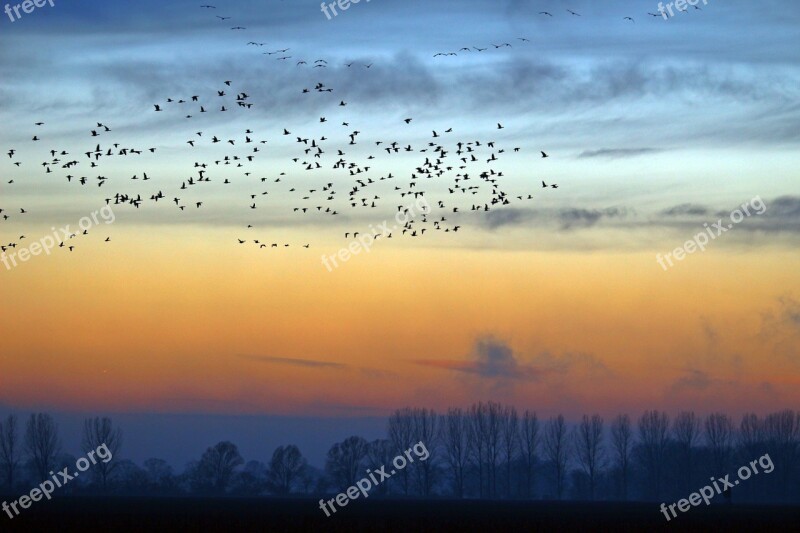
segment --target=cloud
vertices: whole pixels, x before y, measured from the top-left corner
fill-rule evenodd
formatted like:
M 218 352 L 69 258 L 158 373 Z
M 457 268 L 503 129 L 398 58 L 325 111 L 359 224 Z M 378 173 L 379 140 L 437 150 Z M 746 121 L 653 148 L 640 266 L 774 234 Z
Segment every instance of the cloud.
M 711 213 L 710 209 L 706 206 L 695 204 L 680 204 L 661 211 L 660 214 L 667 217 L 683 217 L 687 216 L 698 217 L 707 215 Z
M 503 208 L 483 213 L 483 219 L 481 223 L 484 228 L 493 231 L 506 226 L 521 226 L 533 221 L 545 225 L 556 225 L 562 231 L 592 227 L 604 220 L 623 219 L 628 216 L 630 209 L 615 207 L 599 209 L 594 209 L 571 207 L 558 209 L 543 209 Z
M 758 337 L 771 346 L 774 353 L 780 354 L 800 364 L 800 302 L 792 294 L 785 294 L 776 299 L 774 308 L 761 313 L 762 325 Z
M 580 373 L 590 378 L 605 377 L 611 377 L 613 373 L 606 364 L 594 355 L 581 352 L 575 353 L 571 352 L 567 352 L 560 355 L 556 355 L 549 352 L 542 352 L 536 356 L 533 360 L 534 365 L 545 370 L 549 373 L 563 375 Z
M 712 385 L 713 381 L 706 372 L 694 369 L 685 369 L 685 375 L 676 380 L 671 387 L 672 391 L 697 390 L 702 391 L 707 389 Z
M 521 225 L 533 219 L 537 216 L 537 212 L 529 209 L 515 208 L 506 208 L 485 212 L 483 223 L 484 227 L 490 230 L 495 230 L 502 227 Z
M 511 348 L 504 342 L 488 336 L 477 339 L 468 361 L 436 360 L 416 360 L 416 364 L 476 375 L 486 379 L 536 380 L 540 379 L 540 371 L 534 367 L 521 365 L 517 360 Z
M 777 217 L 788 220 L 796 220 L 800 221 L 800 197 L 787 196 L 783 196 L 777 198 L 770 203 L 768 207 L 770 216 Z
M 551 376 L 563 376 L 576 373 L 583 373 L 591 377 L 603 376 L 608 378 L 612 374 L 605 364 L 593 355 L 582 353 L 569 353 L 554 355 L 549 352 L 539 353 L 526 363 L 519 357 L 507 343 L 492 336 L 483 336 L 476 340 L 467 361 L 439 360 L 416 360 L 416 364 L 438 368 L 478 376 L 485 379 L 498 381 L 513 380 L 542 381 Z
M 239 355 L 240 358 L 259 362 L 309 368 L 320 368 L 343 369 L 351 368 L 348 365 L 337 363 L 300 359 L 266 356 Z
M 662 151 L 661 149 L 651 148 L 618 149 L 609 149 L 604 149 L 583 151 L 578 157 L 580 159 L 603 158 L 612 159 L 634 157 L 649 154 L 658 153 Z
M 370 378 L 379 379 L 397 377 L 396 373 L 391 371 L 366 367 L 356 367 L 346 364 L 323 361 L 269 356 L 237 355 L 239 358 L 264 363 L 299 367 L 304 368 L 344 370 L 350 370 L 358 372 Z
M 731 215 L 737 211 L 741 212 L 744 216 L 743 220 L 734 226 L 737 232 L 747 231 L 752 232 L 779 233 L 800 233 L 800 197 L 792 196 L 783 196 L 770 200 L 763 200 L 757 197 L 726 209 L 715 209 L 711 207 L 697 204 L 679 204 L 660 211 L 656 216 L 651 219 L 651 224 L 679 228 L 697 225 L 699 220 L 710 223 L 715 222 L 713 218 L 722 218 L 724 222 L 730 220 Z M 743 205 L 747 205 L 748 216 Z

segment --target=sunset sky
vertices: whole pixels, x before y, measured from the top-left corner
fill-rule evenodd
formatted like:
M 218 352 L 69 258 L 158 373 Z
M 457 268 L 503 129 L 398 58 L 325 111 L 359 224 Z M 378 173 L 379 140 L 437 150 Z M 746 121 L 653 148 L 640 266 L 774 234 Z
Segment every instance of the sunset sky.
M 0 210 L 0 242 L 25 246 L 103 207 L 114 193 L 167 196 L 157 203 L 113 206 L 115 218 L 74 239 L 74 252 L 59 249 L 0 272 L 0 410 L 119 415 L 145 422 L 155 416 L 197 416 L 198 426 L 242 415 L 374 421 L 407 404 L 444 409 L 490 398 L 549 415 L 638 413 L 646 408 L 762 413 L 800 403 L 800 5 L 783 1 L 711 0 L 701 9 L 663 21 L 654 1 L 599 2 L 550 0 L 361 2 L 328 21 L 315 1 L 233 1 L 205 10 L 196 2 L 56 2 L 14 21 L 0 18 Z M 385 155 L 375 141 L 422 147 L 449 128 L 448 151 L 459 141 L 495 142 L 506 151 L 492 167 L 514 203 L 485 212 L 469 211 L 473 199 L 483 205 L 489 189 L 474 198 L 447 198 L 447 181 L 422 183 L 431 198 L 459 206 L 460 231 L 384 239 L 330 271 L 320 261 L 352 243 L 343 235 L 392 221 L 400 199 L 392 187 L 406 185 L 427 154 Z M 375 154 L 371 177 L 398 176 L 368 193 L 382 197 L 378 209 L 349 209 L 345 196 L 356 182 L 343 171 L 304 172 L 291 158 L 302 157 L 294 137 L 330 137 L 328 165 L 354 129 L 362 132 L 348 156 L 362 161 Z M 710 225 L 756 197 L 767 206 L 666 271 L 656 262 Z M 246 128 L 265 143 L 248 176 L 212 165 L 226 154 L 247 155 L 251 148 L 210 146 L 208 138 L 243 139 Z M 340 217 L 297 213 L 299 191 L 317 187 L 336 182 Z M 95 170 L 85 156 L 97 143 L 142 149 L 142 156 L 108 158 Z M 248 93 L 254 108 L 217 112 L 216 90 Z M 213 111 L 191 119 L 166 100 L 201 95 Z M 198 161 L 208 162 L 212 183 L 180 191 Z M 66 150 L 80 165 L 44 173 L 51 149 Z M 272 440 L 314 439 L 275 425 Z M 239 244 L 237 238 L 282 244 L 280 250 Z M 86 186 L 64 179 L 67 173 L 90 178 Z M 320 82 L 335 91 L 300 93 Z M 287 61 L 264 53 L 289 48 Z M 93 139 L 99 121 L 112 129 Z M 181 212 L 172 200 L 177 195 L 190 206 Z M 310 68 L 317 58 L 327 60 L 328 68 Z M 130 181 L 145 171 L 153 181 Z

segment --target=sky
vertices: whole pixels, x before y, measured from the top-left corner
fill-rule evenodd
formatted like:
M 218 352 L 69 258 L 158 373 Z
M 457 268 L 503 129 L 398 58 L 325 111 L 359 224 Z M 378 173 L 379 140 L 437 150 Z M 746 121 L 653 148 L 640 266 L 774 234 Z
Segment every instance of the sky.
M 714 1 L 664 21 L 651 0 L 608 2 L 542 0 L 359 2 L 329 20 L 315 1 L 227 1 L 210 10 L 195 2 L 53 1 L 13 22 L 0 12 L 0 216 L 0 243 L 17 244 L 8 254 L 100 211 L 115 192 L 143 196 L 141 208 L 121 204 L 67 246 L 0 271 L 0 412 L 57 411 L 69 420 L 99 413 L 123 418 L 142 442 L 168 419 L 185 429 L 170 442 L 208 446 L 191 435 L 222 438 L 246 418 L 268 427 L 270 443 L 299 442 L 321 457 L 325 446 L 349 432 L 378 433 L 388 412 L 407 405 L 444 409 L 490 398 L 549 415 L 637 413 L 645 408 L 761 413 L 797 405 L 800 398 L 800 7 L 794 1 Z M 328 269 L 323 261 L 351 245 L 353 232 L 369 233 L 414 199 L 398 195 L 427 156 L 418 152 L 433 141 L 447 145 L 452 165 L 457 142 L 482 142 L 480 157 L 505 149 L 491 167 L 513 203 L 486 211 L 469 210 L 489 197 L 486 183 L 477 194 L 447 195 L 452 178 L 420 181 L 434 207 L 446 200 L 452 232 L 432 231 L 416 239 L 397 234 Z M 710 238 L 707 246 L 664 269 L 659 260 L 720 220 L 732 226 Z M 309 172 L 291 158 L 309 157 L 294 137 L 317 138 L 328 136 L 324 168 Z M 338 216 L 318 212 L 296 191 L 318 191 L 329 182 L 336 184 Z M 375 209 L 350 208 L 345 196 L 367 175 L 377 182 L 363 194 L 380 198 Z M 98 144 L 143 150 L 141 155 L 104 158 L 92 169 L 85 154 Z M 371 169 L 359 178 L 331 167 L 338 149 Z M 253 153 L 244 131 L 261 144 L 256 159 L 240 169 L 213 162 Z M 179 189 L 206 162 L 211 182 Z M 200 114 L 195 103 L 166 103 L 197 95 L 210 112 Z M 384 155 L 383 147 L 394 141 L 415 151 Z M 233 94 L 249 94 L 250 110 L 235 105 Z M 751 213 L 732 225 L 730 215 L 744 205 Z M 52 149 L 64 160 L 46 172 Z M 217 111 L 223 89 L 228 112 Z M 352 130 L 359 131 L 357 145 L 347 144 Z M 256 435 L 241 435 L 255 450 Z M 146 201 L 161 190 L 164 200 Z

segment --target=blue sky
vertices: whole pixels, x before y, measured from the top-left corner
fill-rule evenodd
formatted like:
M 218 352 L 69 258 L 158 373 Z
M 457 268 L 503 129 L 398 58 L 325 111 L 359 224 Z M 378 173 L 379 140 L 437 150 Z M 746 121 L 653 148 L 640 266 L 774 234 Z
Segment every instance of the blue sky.
M 364 158 L 376 152 L 375 141 L 420 147 L 431 141 L 431 131 L 452 128 L 459 139 L 494 141 L 506 149 L 502 168 L 510 195 L 537 193 L 537 200 L 484 215 L 451 217 L 470 226 L 458 239 L 434 239 L 413 245 L 423 250 L 610 252 L 667 252 L 703 226 L 758 195 L 770 206 L 764 217 L 751 218 L 714 247 L 757 263 L 764 248 L 770 265 L 797 250 L 800 228 L 800 4 L 787 0 L 716 0 L 666 21 L 646 14 L 659 8 L 654 0 L 363 1 L 328 21 L 316 0 L 219 0 L 216 10 L 200 8 L 204 1 L 56 1 L 14 22 L 0 13 L 0 205 L 12 213 L 25 206 L 31 214 L 0 223 L 0 242 L 48 233 L 102 206 L 110 191 L 149 195 L 159 188 L 188 202 L 205 200 L 204 209 L 180 211 L 167 201 L 137 210 L 119 207 L 113 237 L 176 263 L 201 251 L 232 262 L 226 251 L 247 222 L 337 251 L 344 232 L 376 224 L 393 213 L 392 201 L 381 214 L 344 211 L 339 219 L 298 217 L 287 183 L 314 186 L 288 162 L 299 153 L 294 137 L 328 135 L 336 147 L 346 148 L 347 134 L 357 128 L 363 141 L 347 155 Z M 284 186 L 271 185 L 257 212 L 248 210 L 253 185 L 241 179 L 222 187 L 223 172 L 201 193 L 177 189 L 181 182 L 196 173 L 195 162 L 219 159 L 235 150 L 222 146 L 187 147 L 196 134 L 241 139 L 246 128 L 267 142 L 255 171 L 272 181 L 285 170 Z M 68 150 L 79 159 L 98 142 L 144 149 L 137 160 L 114 158 L 99 171 L 75 170 L 93 180 L 100 171 L 114 181 L 105 189 L 66 182 L 61 171 L 45 175 L 41 165 L 51 149 Z M 419 163 L 419 153 L 376 159 L 375 173 L 404 176 Z M 216 113 L 220 89 L 251 94 L 255 107 Z M 212 112 L 186 120 L 184 110 L 164 101 L 199 95 Z M 49 284 L 62 270 L 43 270 L 25 281 L 50 299 Z M 315 279 L 324 294 L 354 294 L 353 286 Z M 76 287 L 104 302 L 93 279 L 77 278 Z M 113 272 L 128 260 L 122 255 L 91 266 Z M 697 291 L 698 315 L 715 317 L 713 305 Z M 59 406 L 43 400 L 26 404 L 0 396 L 12 408 Z M 781 326 L 790 346 L 798 337 L 793 319 Z M 156 237 L 186 245 L 183 250 L 149 245 Z M 96 141 L 89 133 L 101 121 L 113 130 Z M 154 177 L 153 186 L 129 180 L 144 170 Z M 320 82 L 335 90 L 331 93 L 300 92 Z M 718 329 L 736 333 L 743 329 L 726 317 Z M 244 264 L 241 278 L 272 266 Z M 16 168 L 4 154 L 13 148 L 24 165 Z M 771 288 L 758 293 L 761 303 L 779 298 Z M 209 262 L 201 272 L 213 281 L 218 265 Z M 305 429 L 295 432 L 301 446 L 313 440 Z M 286 48 L 287 61 L 264 54 Z M 79 389 L 69 381 L 62 390 L 65 398 Z M 328 432 L 317 439 L 327 444 L 341 435 Z M 290 359 L 301 355 L 275 352 L 263 356 Z M 561 186 L 541 193 L 541 180 Z M 388 182 L 375 190 L 387 196 L 393 191 Z M 498 298 L 497 308 L 507 309 L 510 299 Z M 311 68 L 316 60 L 327 61 L 327 68 Z M 457 56 L 433 57 L 440 52 L 456 52 Z M 25 354 L 38 364 L 41 354 Z M 303 345 L 304 331 L 293 343 Z

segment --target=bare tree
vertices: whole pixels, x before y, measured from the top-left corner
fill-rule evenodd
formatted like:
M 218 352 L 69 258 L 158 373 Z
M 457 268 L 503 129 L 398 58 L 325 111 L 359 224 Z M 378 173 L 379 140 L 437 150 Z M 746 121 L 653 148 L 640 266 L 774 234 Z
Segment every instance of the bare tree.
M 764 426 L 757 415 L 753 413 L 743 414 L 739 429 L 739 445 L 742 451 L 746 455 L 742 458 L 749 461 L 764 452 Z
M 394 453 L 401 453 L 410 447 L 414 440 L 413 417 L 413 410 L 409 407 L 397 410 L 390 416 L 388 424 L 388 436 L 394 448 Z M 411 469 L 405 468 L 399 472 L 400 481 L 404 496 L 410 493 L 411 478 Z
M 469 460 L 471 440 L 469 434 L 468 421 L 467 416 L 461 408 L 450 408 L 445 416 L 444 414 L 440 425 L 441 437 L 446 461 L 452 476 L 455 495 L 459 498 L 463 498 L 464 492 L 465 471 Z
M 270 487 L 277 493 L 281 495 L 286 495 L 290 494 L 307 467 L 307 461 L 303 456 L 297 446 L 293 445 L 287 446 L 280 446 L 274 451 L 269 465 L 268 478 Z
M 489 494 L 492 498 L 496 496 L 496 488 L 498 461 L 501 449 L 501 421 L 503 408 L 499 403 L 493 402 L 487 402 L 486 423 L 484 426 L 486 447 L 486 456 L 488 468 Z
M 60 450 L 60 444 L 57 425 L 49 414 L 39 413 L 31 415 L 26 426 L 25 441 L 25 448 L 28 456 L 34 466 L 39 480 L 46 480 L 49 476 L 49 472 L 55 468 L 56 457 Z
M 361 437 L 356 436 L 352 436 L 339 443 L 334 444 L 328 452 L 326 464 L 326 470 L 329 474 L 334 482 L 337 483 L 340 489 L 345 490 L 349 487 L 355 484 L 363 467 L 363 462 L 367 454 L 368 444 L 366 440 Z
M 501 415 L 501 423 L 502 445 L 506 467 L 506 497 L 511 499 L 512 493 L 512 464 L 514 460 L 518 446 L 519 418 L 516 409 L 512 406 L 507 406 L 503 408 Z
M 435 453 L 438 446 L 439 431 L 438 426 L 439 418 L 433 410 L 422 408 L 412 409 L 412 417 L 413 439 L 414 443 L 422 442 L 429 451 L 429 456 L 427 460 L 423 461 L 418 461 L 414 463 L 413 470 L 417 476 L 417 481 L 421 494 L 426 497 L 431 494 L 435 482 L 436 462 Z M 408 446 L 402 450 L 407 450 Z
M 721 413 L 712 413 L 706 419 L 704 425 L 706 443 L 711 451 L 713 464 L 716 473 L 721 474 L 725 472 L 733 452 L 734 436 L 734 424 L 728 415 Z
M 368 443 L 366 462 L 368 468 L 372 470 L 377 470 L 391 462 L 395 456 L 394 447 L 389 439 L 379 439 Z M 392 480 L 388 479 L 376 487 L 372 489 L 376 495 L 388 495 Z
M 109 478 L 118 464 L 117 454 L 121 448 L 123 439 L 121 430 L 113 427 L 111 419 L 106 417 L 101 418 L 97 417 L 84 420 L 82 445 L 83 451 L 88 454 L 104 446 L 110 453 L 110 457 L 108 461 L 100 461 L 93 467 L 93 473 L 99 481 L 103 491 L 107 491 Z
M 479 497 L 485 496 L 484 469 L 487 446 L 488 407 L 484 404 L 480 402 L 470 407 L 468 420 L 469 422 L 468 426 L 470 439 L 473 444 L 470 449 L 472 453 L 472 461 L 478 472 L 479 490 Z
M 579 465 L 589 479 L 590 499 L 594 501 L 597 478 L 600 471 L 605 466 L 605 452 L 603 442 L 603 436 L 604 420 L 600 415 L 596 414 L 591 417 L 583 415 L 580 425 L 575 430 L 574 437 L 575 455 Z
M 567 467 L 568 459 L 567 431 L 565 420 L 562 414 L 554 418 L 550 418 L 545 427 L 544 438 L 544 449 L 545 455 L 552 465 L 555 475 L 556 493 L 559 500 L 562 498 Z
M 223 494 L 227 492 L 238 467 L 242 465 L 244 461 L 235 444 L 225 441 L 207 449 L 193 471 L 193 485 L 196 490 L 205 491 L 210 491 L 217 494 Z
M 15 480 L 15 475 L 19 462 L 19 437 L 18 420 L 16 416 L 12 414 L 7 417 L 4 421 L 0 421 L 0 466 L 5 477 L 6 484 L 9 489 L 13 489 Z
M 632 455 L 634 444 L 632 426 L 630 418 L 627 414 L 622 414 L 617 416 L 611 426 L 612 444 L 614 451 L 617 466 L 620 472 L 622 488 L 622 496 L 623 500 L 627 500 L 628 496 L 628 489 Z
M 525 470 L 526 489 L 525 492 L 526 497 L 531 498 L 533 491 L 534 470 L 536 465 L 536 456 L 539 444 L 539 421 L 536 413 L 526 410 L 521 420 L 519 434 L 519 447 Z
M 143 464 L 147 479 L 147 485 L 149 490 L 154 491 L 169 491 L 175 489 L 176 480 L 171 466 L 164 460 L 156 458 L 151 458 L 146 460 Z
M 775 460 L 775 467 L 781 471 L 783 496 L 786 497 L 789 483 L 797 461 L 800 441 L 800 414 L 788 409 L 767 415 L 764 421 L 764 434 L 770 455 Z
M 673 436 L 679 448 L 684 476 L 685 490 L 690 490 L 692 485 L 694 448 L 698 443 L 701 434 L 700 427 L 700 421 L 694 412 L 685 411 L 678 414 L 673 422 L 672 429 Z
M 640 418 L 638 424 L 641 457 L 649 478 L 649 486 L 656 499 L 660 497 L 665 454 L 669 438 L 668 432 L 669 426 L 669 419 L 666 413 L 653 410 L 644 413 Z

